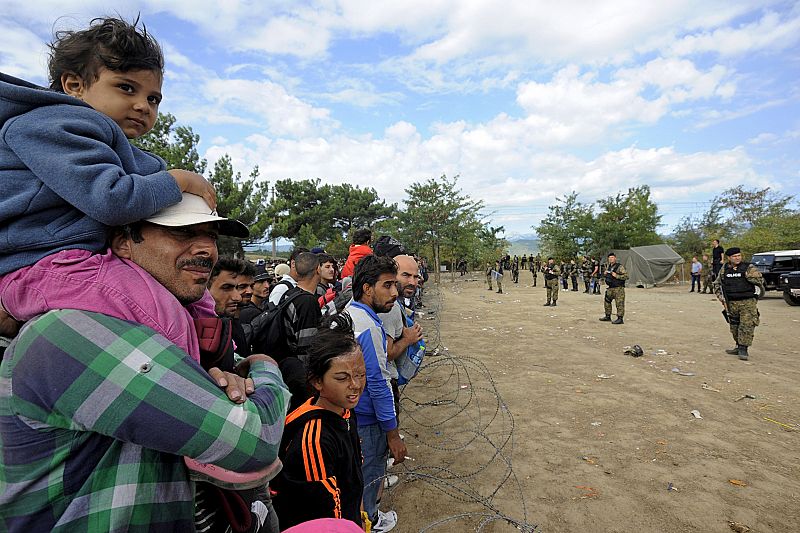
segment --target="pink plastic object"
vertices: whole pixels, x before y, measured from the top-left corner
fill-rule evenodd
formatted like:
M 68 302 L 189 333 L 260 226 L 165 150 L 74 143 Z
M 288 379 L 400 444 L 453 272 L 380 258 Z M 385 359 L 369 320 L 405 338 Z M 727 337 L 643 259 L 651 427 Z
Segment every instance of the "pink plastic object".
M 283 465 L 278 458 L 274 462 L 260 470 L 251 472 L 241 473 L 225 469 L 215 465 L 202 463 L 184 456 L 184 461 L 189 471 L 191 480 L 207 482 L 224 489 L 235 490 L 246 490 L 265 485 L 281 471 Z

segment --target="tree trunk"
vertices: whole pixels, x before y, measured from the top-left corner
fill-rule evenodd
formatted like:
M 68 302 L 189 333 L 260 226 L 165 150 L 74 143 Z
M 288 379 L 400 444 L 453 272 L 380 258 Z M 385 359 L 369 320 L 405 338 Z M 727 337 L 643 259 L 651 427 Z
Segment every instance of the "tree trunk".
M 440 273 L 441 271 L 440 266 L 439 243 L 435 242 L 433 246 L 434 252 L 434 266 L 435 270 L 434 277 L 436 283 L 439 284 L 440 280 Z

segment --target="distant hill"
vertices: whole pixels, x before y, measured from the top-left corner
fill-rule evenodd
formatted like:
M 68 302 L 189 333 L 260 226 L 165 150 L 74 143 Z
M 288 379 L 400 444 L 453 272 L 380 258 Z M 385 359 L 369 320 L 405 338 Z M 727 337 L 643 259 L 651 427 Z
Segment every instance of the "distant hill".
M 507 234 L 505 238 L 509 241 L 511 245 L 508 253 L 512 256 L 516 255 L 518 256 L 538 253 L 540 249 L 538 236 L 534 233 L 529 233 L 527 234 Z
M 516 255 L 518 256 L 532 254 L 536 255 L 539 251 L 539 239 L 520 239 L 522 240 L 512 241 L 508 253 L 512 256 Z

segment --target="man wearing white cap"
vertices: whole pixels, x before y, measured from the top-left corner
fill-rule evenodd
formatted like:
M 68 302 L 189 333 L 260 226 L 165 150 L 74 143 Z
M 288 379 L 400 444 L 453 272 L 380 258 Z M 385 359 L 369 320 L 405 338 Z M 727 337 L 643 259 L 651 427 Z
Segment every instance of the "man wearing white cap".
M 252 380 L 252 392 L 245 403 L 232 403 L 214 380 L 178 346 L 146 324 L 159 324 L 173 313 L 203 298 L 208 275 L 217 257 L 217 235 L 247 236 L 247 229 L 241 223 L 218 216 L 200 197 L 184 194 L 183 200 L 148 219 L 114 230 L 108 252 L 97 256 L 98 271 L 83 275 L 79 272 L 65 282 L 87 289 L 71 302 L 60 302 L 50 311 L 29 321 L 7 349 L 0 370 L 0 469 L 6 473 L 0 493 L 0 513 L 13 530 L 121 530 L 135 523 L 143 531 L 194 531 L 194 492 L 182 456 L 237 472 L 253 472 L 267 466 L 276 459 L 289 394 L 273 359 L 259 354 L 247 358 L 238 370 Z

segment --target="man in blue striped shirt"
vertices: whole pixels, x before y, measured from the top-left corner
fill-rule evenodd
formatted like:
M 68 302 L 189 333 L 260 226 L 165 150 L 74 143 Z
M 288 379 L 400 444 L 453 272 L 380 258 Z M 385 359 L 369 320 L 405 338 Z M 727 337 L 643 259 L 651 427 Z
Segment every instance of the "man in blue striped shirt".
M 353 284 L 353 301 L 346 307 L 354 322 L 354 332 L 362 350 L 366 367 L 367 384 L 355 410 L 364 461 L 362 467 L 364 482 L 363 507 L 373 525 L 372 532 L 381 533 L 389 531 L 396 525 L 397 517 L 395 511 L 383 512 L 378 510 L 377 497 L 385 472 L 387 455 L 390 451 L 396 463 L 404 462 L 406 454 L 406 446 L 400 437 L 387 364 L 387 337 L 378 313 L 386 313 L 391 310 L 398 295 L 396 284 L 397 266 L 392 258 L 369 255 L 360 260 L 355 269 Z

